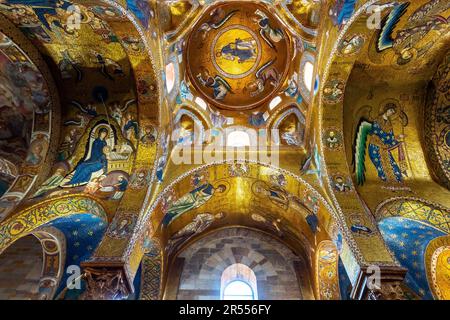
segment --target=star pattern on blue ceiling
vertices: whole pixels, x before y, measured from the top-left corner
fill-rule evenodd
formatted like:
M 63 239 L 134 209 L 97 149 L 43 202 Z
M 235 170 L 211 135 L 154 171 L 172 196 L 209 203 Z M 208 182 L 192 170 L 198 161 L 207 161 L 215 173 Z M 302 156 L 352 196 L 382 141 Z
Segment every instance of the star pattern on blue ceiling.
M 63 217 L 49 223 L 44 226 L 51 226 L 61 231 L 66 236 L 66 258 L 64 272 L 56 296 L 66 287 L 67 278 L 71 275 L 65 272 L 69 266 L 74 265 L 79 266 L 81 262 L 88 260 L 94 252 L 105 232 L 107 225 L 107 223 L 99 217 L 91 214 L 77 214 L 71 216 Z M 70 291 L 74 291 L 72 295 L 76 296 L 81 292 L 78 290 L 68 290 L 66 297 L 71 295 Z
M 405 278 L 405 283 L 417 294 L 423 299 L 433 299 L 428 283 L 426 275 L 424 256 L 427 247 L 430 241 L 438 237 L 445 235 L 443 232 L 424 223 L 406 218 L 400 217 L 391 217 L 383 220 L 379 223 L 379 227 L 385 241 L 389 248 L 394 254 L 403 267 L 409 269 Z

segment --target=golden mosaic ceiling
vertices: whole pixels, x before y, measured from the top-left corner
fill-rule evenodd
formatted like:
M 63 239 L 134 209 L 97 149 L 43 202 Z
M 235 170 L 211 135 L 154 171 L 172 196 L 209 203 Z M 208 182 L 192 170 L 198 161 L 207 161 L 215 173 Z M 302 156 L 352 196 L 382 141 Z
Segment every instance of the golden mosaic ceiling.
M 277 19 L 262 6 L 240 2 L 239 6 L 232 4 L 224 4 L 210 9 L 194 27 L 189 40 L 187 50 L 188 72 L 193 84 L 207 99 L 212 104 L 225 109 L 249 109 L 259 105 L 266 101 L 279 89 L 288 71 L 288 64 L 290 53 L 290 39 Z
M 372 263 L 395 269 L 403 262 L 394 256 L 385 232 L 401 234 L 413 219 L 448 234 L 449 122 L 448 118 L 449 28 L 450 3 L 445 0 L 377 1 L 380 11 L 379 28 L 367 28 L 371 18 L 366 12 L 369 1 L 337 0 L 320 2 L 315 0 L 215 1 L 106 0 L 98 1 L 56 1 L 49 7 L 41 7 L 46 1 L 0 0 L 0 79 L 0 94 L 0 125 L 16 119 L 7 114 L 16 110 L 28 111 L 28 135 L 13 135 L 0 129 L 0 157 L 4 146 L 11 147 L 12 138 L 28 138 L 21 151 L 17 147 L 13 156 L 19 156 L 24 170 L 13 170 L 0 201 L 0 252 L 19 238 L 52 221 L 76 213 L 97 213 L 110 223 L 91 260 L 95 264 L 120 263 L 131 284 L 141 262 L 158 242 L 158 258 L 165 273 L 179 252 L 211 232 L 234 225 L 259 230 L 282 240 L 288 246 L 302 248 L 318 267 L 317 290 L 319 295 L 339 295 L 325 279 L 330 270 L 336 271 L 337 253 L 357 289 L 361 269 Z M 430 242 L 428 253 L 422 256 L 436 298 L 450 286 L 442 276 L 449 253 L 449 239 Z M 260 149 L 246 152 L 243 160 L 229 159 L 228 150 L 214 150 L 210 137 L 225 136 L 226 147 L 240 144 L 227 133 L 239 133 L 233 137 L 252 139 L 257 134 L 272 147 L 269 158 Z M 69 21 L 71 4 L 78 4 L 83 19 L 73 31 Z M 191 151 L 190 161 L 176 162 Z M 22 67 L 24 80 L 15 74 Z

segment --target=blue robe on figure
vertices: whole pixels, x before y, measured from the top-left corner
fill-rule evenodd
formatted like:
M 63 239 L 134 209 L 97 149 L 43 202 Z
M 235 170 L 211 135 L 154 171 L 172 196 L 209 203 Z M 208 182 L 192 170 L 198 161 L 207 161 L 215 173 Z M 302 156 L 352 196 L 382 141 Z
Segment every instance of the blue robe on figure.
M 341 5 L 343 6 L 338 10 L 338 14 L 336 18 L 337 21 L 336 21 L 339 26 L 341 26 L 344 22 L 349 20 L 353 14 L 354 10 L 355 10 L 356 0 L 343 0 Z
M 242 63 L 248 60 L 254 59 L 256 55 L 255 51 L 252 47 L 247 45 L 247 42 L 244 41 L 240 39 L 236 39 L 234 43 L 231 43 L 223 47 L 221 51 L 221 54 L 226 55 L 230 55 L 238 58 L 240 63 Z
M 91 179 L 93 173 L 97 172 L 100 170 L 107 171 L 107 160 L 103 150 L 107 145 L 106 141 L 99 138 L 96 138 L 93 143 L 90 158 L 83 161 L 78 164 L 75 169 L 74 174 L 68 185 L 80 185 L 88 183 Z
M 381 180 L 386 181 L 388 180 L 387 175 L 387 170 L 392 170 L 395 177 L 398 182 L 402 182 L 403 179 L 401 170 L 399 166 L 395 160 L 393 156 L 392 151 L 388 150 L 384 150 L 381 146 L 374 143 L 370 143 L 368 148 L 369 152 L 369 156 L 373 164 L 377 169 L 378 176 Z M 380 141 L 382 141 L 384 145 L 390 148 L 394 148 L 399 146 L 400 142 L 396 139 L 392 130 L 386 131 L 376 122 L 375 122 L 370 133 L 378 137 Z M 388 156 L 391 168 L 383 167 L 382 152 L 386 152 Z
M 316 234 L 316 231 L 317 233 L 319 223 L 317 215 L 313 213 L 311 213 L 306 217 L 306 221 L 310 228 L 313 233 Z

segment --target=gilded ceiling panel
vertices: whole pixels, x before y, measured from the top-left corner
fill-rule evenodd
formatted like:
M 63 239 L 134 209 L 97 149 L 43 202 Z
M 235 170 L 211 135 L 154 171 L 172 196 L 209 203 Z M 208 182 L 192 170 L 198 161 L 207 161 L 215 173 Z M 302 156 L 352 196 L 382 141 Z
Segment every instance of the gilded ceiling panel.
M 265 7 L 252 4 L 240 3 L 238 8 L 234 5 L 221 5 L 213 8 L 196 24 L 188 41 L 187 54 L 188 64 L 188 73 L 193 84 L 213 105 L 229 109 L 248 109 L 267 101 L 283 82 L 288 70 L 288 63 L 290 56 L 290 39 L 279 22 Z

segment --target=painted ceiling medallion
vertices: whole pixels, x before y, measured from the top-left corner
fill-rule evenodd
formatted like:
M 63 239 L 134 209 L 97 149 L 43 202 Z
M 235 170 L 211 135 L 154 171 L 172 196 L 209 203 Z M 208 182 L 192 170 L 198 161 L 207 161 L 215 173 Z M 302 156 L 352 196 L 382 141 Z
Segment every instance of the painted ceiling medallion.
M 288 71 L 290 44 L 289 39 L 282 26 L 263 6 L 241 2 L 238 6 L 225 4 L 212 9 L 198 22 L 191 35 L 187 48 L 188 70 L 191 80 L 196 88 L 214 105 L 221 108 L 236 110 L 250 109 L 268 101 L 273 94 L 278 91 Z
M 222 76 L 234 79 L 239 79 L 247 77 L 250 74 L 254 72 L 261 60 L 261 43 L 259 40 L 257 35 L 250 29 L 244 26 L 237 25 L 233 25 L 224 29 L 218 33 L 213 42 L 211 53 L 211 59 L 216 69 Z M 239 50 L 242 49 L 242 54 L 235 55 L 235 50 Z

